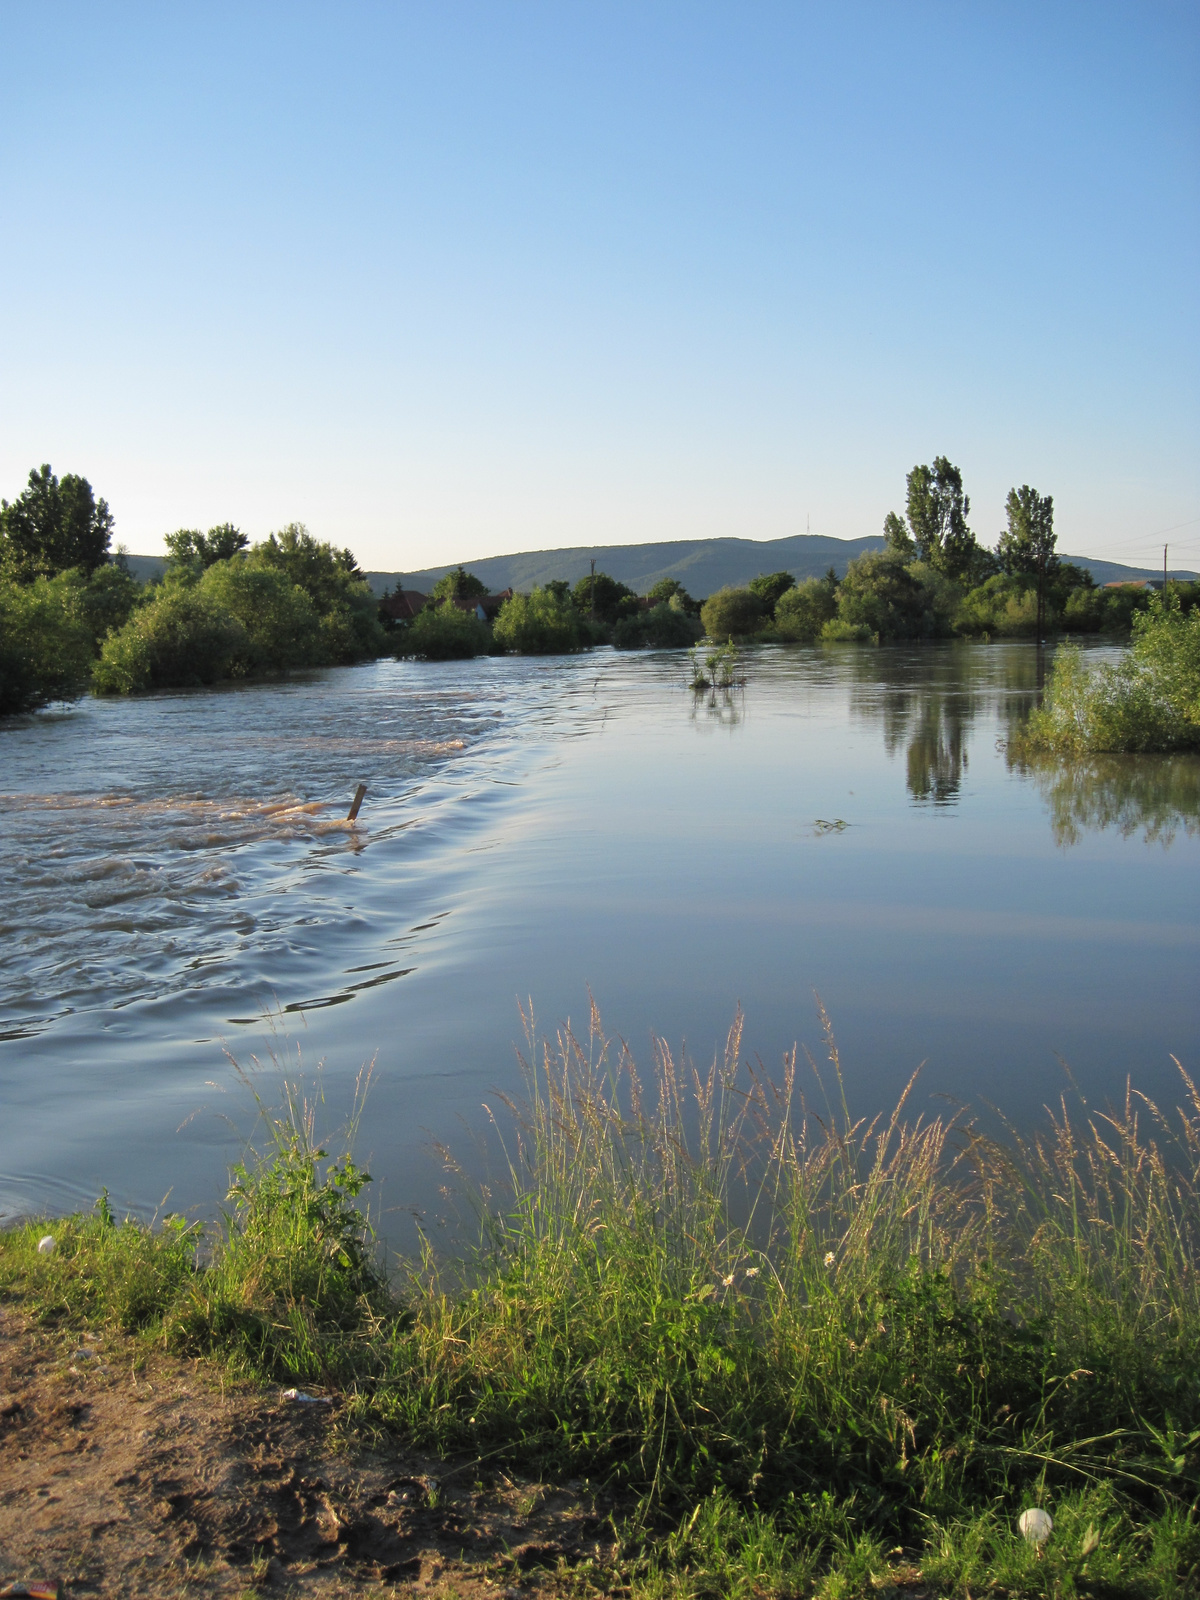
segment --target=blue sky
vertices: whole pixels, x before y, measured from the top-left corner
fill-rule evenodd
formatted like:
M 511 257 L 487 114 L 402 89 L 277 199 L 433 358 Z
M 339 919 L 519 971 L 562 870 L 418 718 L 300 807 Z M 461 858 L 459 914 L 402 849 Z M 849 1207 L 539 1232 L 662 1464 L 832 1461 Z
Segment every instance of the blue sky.
M 135 551 L 158 550 L 163 531 L 233 519 L 255 538 L 291 519 L 354 549 L 366 566 L 402 569 L 517 549 L 700 536 L 877 533 L 912 464 L 945 452 L 963 468 L 978 535 L 994 542 L 1008 486 L 1026 481 L 1055 496 L 1061 548 L 1123 559 L 1200 566 L 1200 15 L 1194 3 L 834 3 L 538 3 L 81 5 L 1 2 L 0 493 L 12 498 L 35 462 L 85 473 L 113 505 L 119 538 Z

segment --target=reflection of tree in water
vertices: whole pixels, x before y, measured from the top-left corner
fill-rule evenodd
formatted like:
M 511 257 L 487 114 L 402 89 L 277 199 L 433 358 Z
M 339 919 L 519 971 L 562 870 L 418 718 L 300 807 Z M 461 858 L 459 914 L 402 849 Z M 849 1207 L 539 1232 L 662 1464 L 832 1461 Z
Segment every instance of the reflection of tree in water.
M 1048 804 L 1055 841 L 1064 848 L 1079 843 L 1085 832 L 1114 828 L 1127 838 L 1142 829 L 1146 842 L 1158 841 L 1168 848 L 1181 828 L 1186 834 L 1200 833 L 1200 757 L 1190 756 L 1109 755 L 1068 761 L 1046 757 L 1038 760 L 1010 760 L 1010 766 L 1032 779 Z
M 973 703 L 965 703 L 960 696 L 934 698 L 928 695 L 922 698 L 907 745 L 907 788 L 914 799 L 942 804 L 955 801 L 968 765 L 967 737 L 976 709 Z

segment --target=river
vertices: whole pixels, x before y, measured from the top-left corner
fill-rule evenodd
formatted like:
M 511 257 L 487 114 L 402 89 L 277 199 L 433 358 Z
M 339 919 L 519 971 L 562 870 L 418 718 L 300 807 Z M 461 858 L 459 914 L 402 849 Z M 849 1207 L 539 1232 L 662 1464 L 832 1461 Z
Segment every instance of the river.
M 0 1217 L 89 1206 L 104 1186 L 119 1209 L 213 1211 L 254 1117 L 245 1077 L 271 1102 L 283 1067 L 322 1084 L 329 1125 L 347 1116 L 360 1068 L 375 1063 L 360 1139 L 383 1229 L 400 1236 L 412 1208 L 431 1218 L 444 1206 L 435 1143 L 446 1142 L 469 1164 L 492 1091 L 519 1092 L 520 1001 L 530 1001 L 540 1029 L 587 1025 L 589 988 L 608 1027 L 648 1062 L 652 1031 L 707 1063 L 742 1005 L 747 1048 L 772 1068 L 795 1039 L 822 1057 L 817 995 L 836 1028 L 852 1107 L 869 1113 L 889 1105 L 922 1062 L 914 1106 L 993 1102 L 1024 1123 L 1074 1085 L 1093 1106 L 1124 1095 L 1125 1078 L 1171 1104 L 1179 1086 L 1171 1054 L 1195 1072 L 1200 1011 L 1200 761 L 1135 758 L 1029 772 L 1010 764 L 1003 743 L 1036 692 L 1037 652 L 1027 643 L 883 648 L 767 648 L 747 653 L 741 687 L 694 695 L 682 655 L 613 653 L 431 665 L 387 661 L 270 683 L 79 705 L 7 723 L 0 733 Z M 360 780 L 369 793 L 355 825 L 344 814 Z

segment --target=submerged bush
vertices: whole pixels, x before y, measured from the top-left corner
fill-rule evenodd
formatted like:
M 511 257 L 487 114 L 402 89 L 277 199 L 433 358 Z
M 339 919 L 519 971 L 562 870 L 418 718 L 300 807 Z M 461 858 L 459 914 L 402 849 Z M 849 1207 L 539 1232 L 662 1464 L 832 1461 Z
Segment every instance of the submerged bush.
M 77 698 L 86 687 L 93 660 L 93 637 L 84 603 L 84 582 L 78 574 L 66 573 L 54 578 L 43 577 L 23 583 L 0 575 L 0 717 L 33 710 L 52 702 Z
M 757 633 L 763 625 L 767 611 L 761 598 L 748 588 L 725 587 L 717 591 L 706 600 L 701 609 L 701 619 L 706 635 L 712 639 L 745 638 Z
M 1066 645 L 1056 653 L 1042 705 L 1033 712 L 1018 743 L 1026 749 L 1072 755 L 1112 752 L 1162 752 L 1200 748 L 1200 609 L 1184 613 L 1177 601 L 1154 596 L 1147 611 L 1135 617 L 1133 643 L 1127 656 L 1118 663 L 1088 667 L 1078 649 Z
M 786 641 L 809 642 L 817 638 L 826 624 L 835 616 L 837 605 L 837 581 L 831 574 L 821 579 L 806 579 L 782 593 L 775 606 L 775 627 L 778 637 Z
M 467 659 L 487 654 L 491 648 L 491 632 L 473 611 L 465 611 L 449 600 L 440 605 L 426 607 L 400 631 L 396 646 L 396 654 L 401 657 L 422 657 L 429 660 Z
M 275 671 L 321 664 L 326 654 L 318 615 L 307 592 L 280 570 L 253 565 L 242 555 L 210 563 L 197 584 L 196 593 L 235 619 L 245 630 L 248 649 L 230 664 L 237 677 L 264 670 Z
M 619 620 L 614 628 L 613 644 L 622 649 L 652 648 L 661 649 L 685 648 L 695 643 L 701 635 L 701 627 L 694 617 L 687 614 L 682 605 L 664 602 Z
M 107 637 L 93 673 L 93 687 L 99 694 L 121 694 L 156 689 L 210 685 L 230 676 L 235 664 L 250 659 L 253 648 L 245 627 L 217 602 L 194 587 L 181 584 L 164 584 L 135 612 L 123 628 Z
M 582 618 L 570 599 L 552 589 L 535 586 L 529 595 L 516 593 L 503 603 L 493 626 L 493 637 L 504 650 L 524 654 L 546 654 L 571 652 L 584 647 L 591 640 Z
M 882 640 L 932 637 L 937 631 L 936 610 L 930 584 L 922 581 L 915 564 L 890 550 L 867 552 L 850 562 L 838 593 L 837 620 L 851 628 L 859 628 Z M 844 638 L 851 635 L 830 633 L 825 636 Z

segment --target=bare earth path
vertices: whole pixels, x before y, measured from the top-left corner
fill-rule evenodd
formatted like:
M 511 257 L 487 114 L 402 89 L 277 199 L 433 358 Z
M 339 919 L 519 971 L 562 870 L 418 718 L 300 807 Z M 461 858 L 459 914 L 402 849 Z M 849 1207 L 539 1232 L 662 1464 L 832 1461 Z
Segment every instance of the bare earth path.
M 223 1381 L 218 1368 L 161 1356 L 116 1335 L 92 1341 L 39 1329 L 10 1306 L 0 1314 L 0 1580 L 57 1578 L 64 1596 L 151 1597 L 292 1594 L 305 1597 L 455 1594 L 466 1600 L 537 1590 L 544 1594 L 604 1588 L 602 1568 L 609 1550 L 602 1506 L 577 1485 L 560 1492 L 499 1474 L 484 1482 L 473 1464 L 436 1462 L 387 1448 L 366 1450 L 345 1437 L 335 1406 L 301 1407 L 281 1399 L 278 1391 Z

